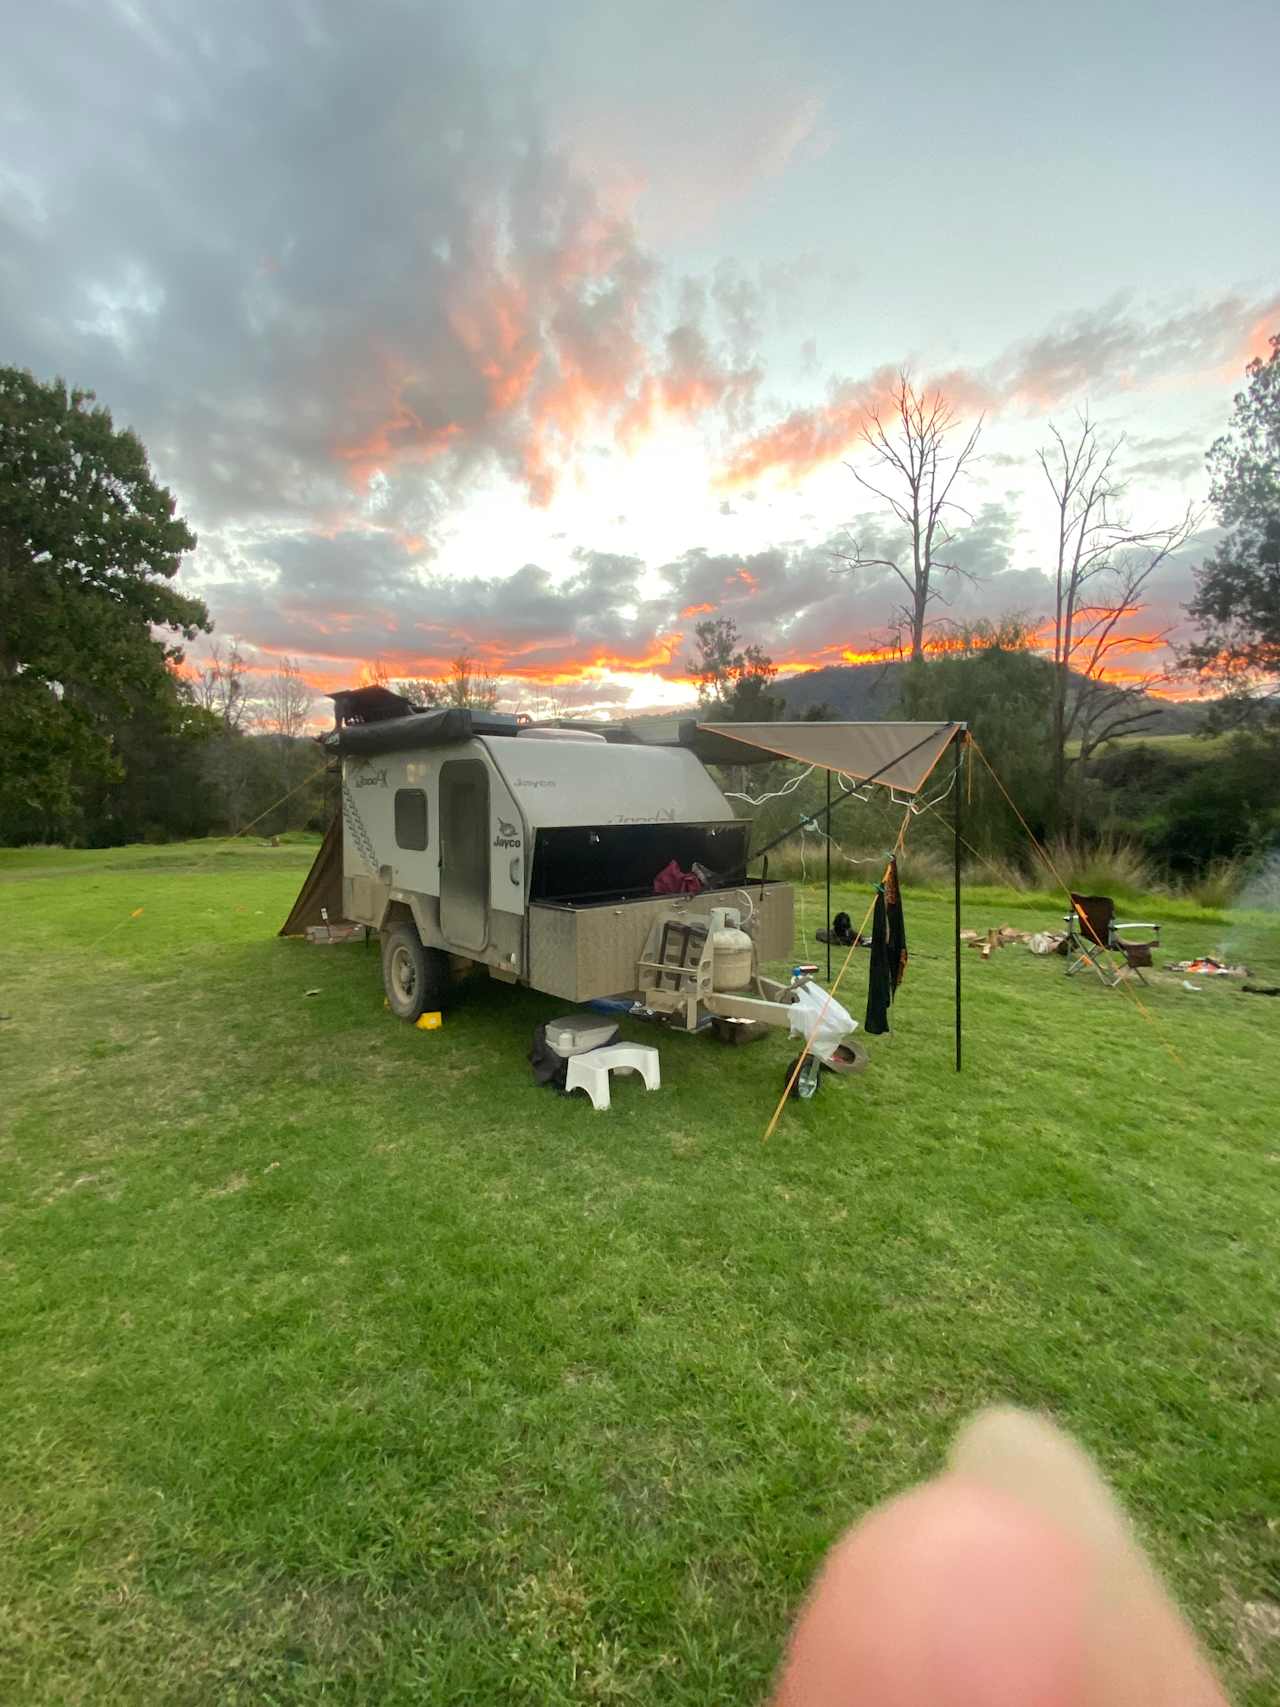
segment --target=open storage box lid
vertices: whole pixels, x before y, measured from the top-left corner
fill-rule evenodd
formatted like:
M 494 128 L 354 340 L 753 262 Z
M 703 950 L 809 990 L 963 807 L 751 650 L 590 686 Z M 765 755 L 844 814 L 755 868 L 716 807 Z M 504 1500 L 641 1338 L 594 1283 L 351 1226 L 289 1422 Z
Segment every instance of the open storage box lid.
M 591 1014 L 572 1014 L 555 1018 L 546 1022 L 545 1033 L 547 1045 L 562 1057 L 571 1057 L 604 1045 L 613 1037 L 617 1029 L 616 1018 Z

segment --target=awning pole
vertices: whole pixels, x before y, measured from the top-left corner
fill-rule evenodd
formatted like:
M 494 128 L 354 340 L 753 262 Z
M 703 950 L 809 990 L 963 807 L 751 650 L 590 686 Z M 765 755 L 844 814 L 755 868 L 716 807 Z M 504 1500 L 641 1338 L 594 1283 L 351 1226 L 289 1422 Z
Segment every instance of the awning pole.
M 831 841 L 829 829 L 831 806 L 831 772 L 828 768 L 826 772 L 826 815 L 827 829 L 825 835 L 826 920 L 827 950 L 826 974 L 829 985 L 832 971 L 831 960 L 831 930 L 832 926 L 831 903 Z
M 954 743 L 954 858 L 953 865 L 954 887 L 953 916 L 954 948 L 954 1013 L 955 1035 L 955 1070 L 960 1073 L 962 1066 L 962 991 L 961 920 L 961 842 L 963 793 L 961 771 L 967 734 L 963 727 Z

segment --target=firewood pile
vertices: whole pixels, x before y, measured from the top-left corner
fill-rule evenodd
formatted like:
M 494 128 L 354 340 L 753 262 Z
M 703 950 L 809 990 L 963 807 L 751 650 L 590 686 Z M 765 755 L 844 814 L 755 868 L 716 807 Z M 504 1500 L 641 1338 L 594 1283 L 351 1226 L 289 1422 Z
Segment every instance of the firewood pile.
M 961 930 L 960 940 L 978 951 L 982 960 L 988 960 L 995 950 L 1016 944 L 1027 944 L 1033 934 L 1004 925 L 982 932 L 971 930 Z

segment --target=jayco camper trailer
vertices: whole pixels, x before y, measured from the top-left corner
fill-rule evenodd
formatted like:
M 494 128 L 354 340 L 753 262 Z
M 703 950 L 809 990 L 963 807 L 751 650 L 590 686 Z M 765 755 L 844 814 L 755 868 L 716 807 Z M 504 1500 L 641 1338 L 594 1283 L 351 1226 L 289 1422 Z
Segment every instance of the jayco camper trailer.
M 341 768 L 342 913 L 381 933 L 385 987 L 392 1010 L 407 1020 L 446 1002 L 452 962 L 466 960 L 488 968 L 491 976 L 576 1002 L 648 989 L 659 992 L 657 1003 L 691 1017 L 690 992 L 712 993 L 705 968 L 699 985 L 697 963 L 706 956 L 712 909 L 729 909 L 750 926 L 751 967 L 734 967 L 739 1004 L 776 1000 L 781 987 L 760 987 L 759 963 L 788 957 L 793 946 L 792 891 L 785 883 L 745 882 L 749 831 L 693 751 L 578 729 L 521 726 L 514 717 L 465 709 L 416 710 L 382 690 L 335 695 L 339 724 L 323 741 Z M 699 873 L 698 893 L 655 895 L 655 878 L 673 864 L 680 873 Z M 666 957 L 661 977 L 642 965 L 647 953 Z M 673 921 L 678 929 L 659 934 L 650 949 L 655 925 Z

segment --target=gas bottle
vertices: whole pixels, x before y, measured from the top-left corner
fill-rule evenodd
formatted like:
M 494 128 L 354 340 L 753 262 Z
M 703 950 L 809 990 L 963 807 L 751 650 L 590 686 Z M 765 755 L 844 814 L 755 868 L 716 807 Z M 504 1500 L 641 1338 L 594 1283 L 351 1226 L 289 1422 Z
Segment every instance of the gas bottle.
M 711 910 L 712 981 L 714 990 L 729 991 L 742 989 L 750 984 L 752 972 L 753 946 L 751 937 L 740 928 L 740 915 L 736 909 L 716 908 Z

